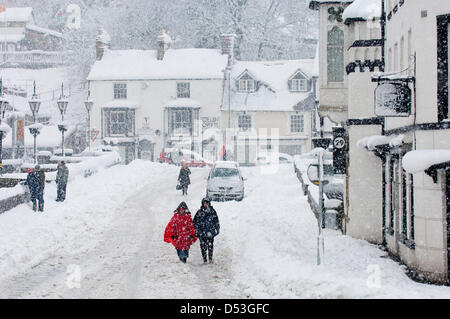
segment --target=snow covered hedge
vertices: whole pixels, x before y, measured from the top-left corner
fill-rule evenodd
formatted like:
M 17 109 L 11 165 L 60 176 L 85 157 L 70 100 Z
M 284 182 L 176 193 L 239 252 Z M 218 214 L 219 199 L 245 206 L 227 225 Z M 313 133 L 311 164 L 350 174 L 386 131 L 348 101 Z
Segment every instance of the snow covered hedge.
M 106 152 L 102 153 L 98 153 L 99 156 L 91 157 L 85 157 L 81 163 L 67 164 L 69 171 L 69 182 L 82 177 L 88 177 L 98 172 L 103 169 L 119 164 L 121 161 L 120 155 L 116 152 Z M 23 185 L 19 184 L 12 188 L 0 188 L 0 214 L 10 209 L 27 201 L 28 199 L 28 188 Z M 55 181 L 57 172 L 46 173 L 46 181 Z

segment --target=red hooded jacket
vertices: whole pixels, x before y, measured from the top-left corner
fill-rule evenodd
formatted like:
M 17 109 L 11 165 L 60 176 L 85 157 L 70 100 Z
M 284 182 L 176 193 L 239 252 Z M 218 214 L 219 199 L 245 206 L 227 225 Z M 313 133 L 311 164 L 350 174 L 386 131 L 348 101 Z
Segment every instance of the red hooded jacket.
M 164 241 L 168 243 L 172 243 L 177 250 L 189 250 L 190 247 L 197 239 L 193 223 L 190 212 L 187 209 L 184 214 L 180 214 L 178 210 L 177 210 L 166 227 L 164 234 Z

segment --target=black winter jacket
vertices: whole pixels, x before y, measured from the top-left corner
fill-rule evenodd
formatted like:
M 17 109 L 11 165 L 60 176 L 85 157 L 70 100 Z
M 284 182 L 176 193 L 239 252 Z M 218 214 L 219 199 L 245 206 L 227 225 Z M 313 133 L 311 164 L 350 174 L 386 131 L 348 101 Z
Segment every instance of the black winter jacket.
M 188 186 L 190 183 L 190 179 L 189 174 L 190 176 L 191 172 L 189 169 L 190 168 L 181 168 L 180 171 L 178 178 L 178 180 L 182 186 Z
M 209 210 L 203 206 L 197 212 L 193 220 L 194 225 L 197 235 L 197 237 L 202 238 L 212 238 L 218 235 L 220 231 L 220 225 L 217 213 L 211 205 Z

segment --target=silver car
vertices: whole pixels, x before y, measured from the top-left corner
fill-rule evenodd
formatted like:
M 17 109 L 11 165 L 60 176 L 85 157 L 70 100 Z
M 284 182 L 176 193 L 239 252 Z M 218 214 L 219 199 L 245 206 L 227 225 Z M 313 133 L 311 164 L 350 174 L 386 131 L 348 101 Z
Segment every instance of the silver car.
M 207 179 L 207 184 L 206 195 L 212 199 L 210 200 L 219 200 L 234 199 L 240 202 L 244 197 L 244 179 L 240 171 L 238 163 L 234 162 L 216 162 L 212 168 Z

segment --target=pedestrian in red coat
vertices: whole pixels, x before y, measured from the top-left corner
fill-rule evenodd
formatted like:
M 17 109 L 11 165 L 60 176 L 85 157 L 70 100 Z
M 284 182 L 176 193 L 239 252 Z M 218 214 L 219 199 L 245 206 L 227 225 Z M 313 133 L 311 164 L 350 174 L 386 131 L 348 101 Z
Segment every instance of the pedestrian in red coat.
M 174 212 L 174 215 L 166 227 L 164 235 L 164 241 L 168 243 L 172 243 L 176 249 L 179 257 L 182 262 L 186 263 L 189 253 L 190 246 L 197 240 L 196 234 L 191 215 L 186 203 L 182 202 Z

